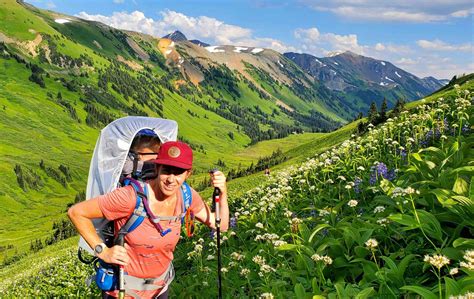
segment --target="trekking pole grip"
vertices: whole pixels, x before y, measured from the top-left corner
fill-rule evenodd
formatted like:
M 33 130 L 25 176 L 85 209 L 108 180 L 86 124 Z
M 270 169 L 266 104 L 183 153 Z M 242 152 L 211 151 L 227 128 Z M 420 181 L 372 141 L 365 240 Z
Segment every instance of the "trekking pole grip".
M 119 299 L 121 299 L 125 298 L 125 294 L 124 277 L 124 266 L 120 265 L 119 268 L 119 280 L 118 284 L 119 288 Z M 123 246 L 124 246 L 124 236 L 123 234 L 119 234 L 117 238 L 116 245 Z

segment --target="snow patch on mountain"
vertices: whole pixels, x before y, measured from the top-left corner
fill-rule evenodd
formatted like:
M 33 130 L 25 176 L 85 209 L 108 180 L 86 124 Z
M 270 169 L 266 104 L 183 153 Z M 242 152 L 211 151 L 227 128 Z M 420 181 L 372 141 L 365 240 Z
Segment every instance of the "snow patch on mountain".
M 60 24 L 64 24 L 72 21 L 68 19 L 58 18 L 60 19 L 55 19 L 55 22 Z
M 234 48 L 233 52 L 240 53 L 242 53 L 242 51 L 245 51 L 249 49 L 246 47 L 234 47 Z
M 265 49 L 261 48 L 254 48 L 254 49 L 250 51 L 254 54 L 256 54 L 261 52 Z
M 385 79 L 391 81 L 392 82 L 396 82 L 390 78 L 386 76 L 385 75 Z
M 332 51 L 334 52 L 330 52 L 326 55 L 329 55 L 326 57 L 332 57 L 337 56 L 344 53 L 343 51 Z
M 212 53 L 226 52 L 225 51 L 224 49 L 218 49 L 219 46 L 208 46 L 210 47 L 205 47 L 205 49 Z
M 400 78 L 402 78 L 402 76 L 397 73 L 399 72 L 395 71 L 395 74 Z
M 379 62 L 384 66 L 387 64 L 383 61 Z

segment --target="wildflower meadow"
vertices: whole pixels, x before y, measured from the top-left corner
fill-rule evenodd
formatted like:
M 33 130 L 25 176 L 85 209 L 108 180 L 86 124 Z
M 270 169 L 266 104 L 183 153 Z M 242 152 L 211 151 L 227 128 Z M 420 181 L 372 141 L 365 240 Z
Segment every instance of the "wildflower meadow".
M 474 159 L 472 125 L 473 105 L 471 92 L 456 85 L 456 95 L 421 104 L 390 119 L 361 136 L 353 135 L 349 140 L 298 165 L 277 173 L 240 198 L 232 198 L 231 229 L 222 234 L 222 258 L 223 294 L 225 298 L 458 298 L 474 298 L 474 179 Z M 217 264 L 215 235 L 202 228 L 193 239 L 183 239 L 175 255 L 176 277 L 171 289 L 171 296 L 175 298 L 217 298 Z M 48 278 L 23 278 L 6 289 L 6 296 L 35 295 L 35 286 L 40 286 L 41 294 L 48 296 L 88 296 L 99 294 L 97 290 L 85 287 L 83 280 L 92 272 L 69 253 L 59 262 L 55 262 L 47 268 Z M 64 281 L 64 272 L 69 277 Z
M 272 178 L 266 185 L 250 191 L 234 204 L 231 230 L 224 235 L 223 253 L 224 261 L 224 294 L 231 298 L 396 298 L 419 295 L 424 298 L 467 298 L 474 295 L 474 224 L 473 137 L 471 133 L 472 107 L 472 94 L 456 85 L 457 96 L 419 105 L 414 109 L 402 113 L 379 127 L 371 127 L 365 136 L 354 136 L 342 144 Z M 213 297 L 216 293 L 216 277 L 215 256 L 215 241 L 203 238 L 186 243 L 190 247 L 180 252 L 176 263 L 186 265 L 178 268 L 177 283 L 173 289 L 174 295 L 188 297 Z

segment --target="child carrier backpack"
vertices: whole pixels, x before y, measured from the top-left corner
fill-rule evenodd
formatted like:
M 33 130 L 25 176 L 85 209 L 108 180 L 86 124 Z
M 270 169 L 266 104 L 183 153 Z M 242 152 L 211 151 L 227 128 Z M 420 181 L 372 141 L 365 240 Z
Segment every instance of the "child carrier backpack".
M 86 200 L 105 194 L 119 187 L 131 185 L 134 189 L 137 196 L 135 210 L 121 229 L 115 234 L 113 222 L 106 219 L 94 219 L 93 224 L 102 240 L 110 247 L 117 243 L 117 238 L 124 238 L 126 234 L 132 231 L 140 225 L 146 217 L 152 216 L 147 209 L 147 190 L 143 180 L 153 177 L 153 172 L 149 172 L 146 163 L 140 166 L 140 172 L 134 172 L 131 176 L 120 181 L 123 168 L 129 156 L 130 147 L 134 138 L 139 131 L 146 130 L 154 132 L 162 143 L 176 140 L 178 127 L 175 121 L 163 119 L 146 117 L 129 116 L 116 120 L 102 129 L 98 138 L 90 165 L 86 196 Z M 116 278 L 117 268 L 113 265 L 109 265 L 95 257 L 89 260 L 84 258 L 82 254 L 85 251 L 92 255 L 94 254 L 93 250 L 81 236 L 79 243 L 78 256 L 81 261 L 88 264 L 92 263 L 96 265 L 95 283 L 103 290 L 111 290 L 116 289 Z M 187 212 L 192 200 L 190 187 L 185 182 L 181 190 L 183 198 L 183 211 Z M 151 218 L 153 223 L 160 221 Z M 184 217 L 184 213 L 178 217 Z M 159 231 L 163 234 L 167 231 Z

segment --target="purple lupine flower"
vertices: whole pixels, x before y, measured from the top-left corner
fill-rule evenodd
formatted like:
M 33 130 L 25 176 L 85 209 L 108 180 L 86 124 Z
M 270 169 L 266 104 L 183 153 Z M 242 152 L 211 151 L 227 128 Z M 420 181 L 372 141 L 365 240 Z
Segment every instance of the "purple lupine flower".
M 399 153 L 402 158 L 405 158 L 407 155 L 407 153 L 405 149 L 401 149 Z
M 464 124 L 462 128 L 461 129 L 462 133 L 469 133 L 470 131 L 470 126 L 469 128 L 468 124 Z
M 236 228 L 237 224 L 237 217 L 231 217 L 230 220 L 230 227 L 232 228 Z
M 372 186 L 375 185 L 376 181 L 377 181 L 377 177 L 376 168 L 377 167 L 373 166 L 371 168 L 371 175 L 369 180 L 369 184 Z
M 356 194 L 360 193 L 361 192 L 361 188 L 360 184 L 362 183 L 362 179 L 361 179 L 358 177 L 356 177 L 354 181 L 354 185 L 353 187 Z
M 422 139 L 420 143 L 422 147 L 428 147 L 430 145 L 433 138 L 433 131 L 431 130 L 429 130 L 426 134 L 424 138 Z
M 396 173 L 395 169 L 392 169 L 388 171 L 386 176 L 385 177 L 387 180 L 392 181 L 396 178 Z
M 388 170 L 388 169 L 385 163 L 381 162 L 379 163 L 378 163 L 376 167 L 377 173 L 378 175 L 383 177 L 386 178 Z
M 216 231 L 213 229 L 211 230 L 209 235 L 211 239 L 214 239 Z
M 443 123 L 445 130 L 449 130 L 449 123 L 447 119 L 448 118 L 444 118 Z
M 442 135 L 440 130 L 438 129 L 440 128 L 436 128 L 435 130 L 434 137 L 435 140 L 439 140 L 441 136 Z
M 314 204 L 311 204 L 310 208 L 311 207 L 310 217 L 314 217 L 312 218 L 316 217 L 316 212 Z

